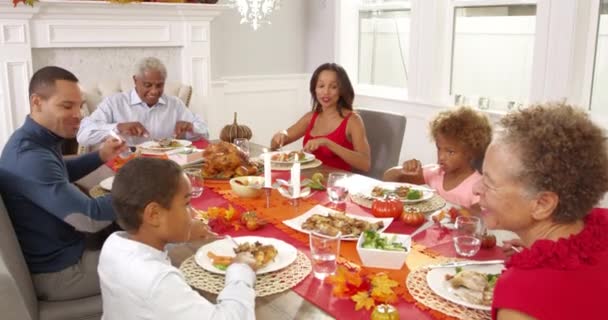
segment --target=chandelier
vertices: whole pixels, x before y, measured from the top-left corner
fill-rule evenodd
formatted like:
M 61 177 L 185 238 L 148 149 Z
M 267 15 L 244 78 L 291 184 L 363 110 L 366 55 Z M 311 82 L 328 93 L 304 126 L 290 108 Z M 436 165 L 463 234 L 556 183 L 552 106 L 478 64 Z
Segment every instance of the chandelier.
M 242 17 L 240 23 L 250 23 L 252 27 L 255 31 L 263 24 L 270 24 L 268 17 L 274 10 L 278 10 L 280 0 L 231 0 L 230 2 L 233 7 L 236 7 Z

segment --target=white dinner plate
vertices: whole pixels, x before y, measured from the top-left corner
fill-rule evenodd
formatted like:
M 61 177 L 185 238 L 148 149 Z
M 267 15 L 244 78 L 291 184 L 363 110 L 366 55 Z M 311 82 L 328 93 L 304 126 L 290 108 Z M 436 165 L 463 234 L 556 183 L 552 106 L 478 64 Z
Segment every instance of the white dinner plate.
M 384 189 L 394 190 L 398 187 L 403 186 L 408 187 L 411 189 L 417 190 L 422 192 L 422 197 L 418 199 L 413 200 L 409 200 L 405 198 L 398 198 L 405 204 L 412 204 L 421 202 L 426 201 L 432 198 L 434 194 L 433 192 L 423 188 L 421 188 L 415 185 L 405 183 L 383 182 L 382 183 L 371 185 L 360 192 L 363 196 L 372 199 L 383 198 L 381 197 L 377 197 L 372 195 L 372 191 L 374 187 L 380 187 Z
M 452 302 L 469 308 L 487 311 L 491 311 L 491 306 L 487 306 L 478 304 L 471 303 L 466 301 L 457 294 L 458 290 L 463 290 L 461 289 L 453 288 L 446 278 L 445 278 L 447 274 L 455 275 L 456 273 L 455 267 L 449 268 L 438 268 L 430 270 L 427 274 L 427 284 L 432 291 L 441 297 Z M 504 264 L 497 264 L 495 265 L 471 265 L 462 267 L 463 269 L 476 271 L 489 274 L 500 274 L 504 268 Z
M 147 141 L 138 145 L 140 148 L 153 151 L 159 151 L 159 152 L 172 150 L 185 147 L 192 145 L 192 141 L 186 140 L 174 139 L 174 141 L 176 141 L 181 145 L 177 147 L 160 147 L 159 143 L 153 140 Z
M 114 175 L 103 180 L 99 183 L 100 187 L 108 191 L 111 191 L 113 182 L 114 180 Z
M 443 219 L 439 221 L 440 225 L 443 227 L 451 230 L 455 229 L 455 224 L 450 218 L 449 214 L 446 214 Z M 448 211 L 453 207 L 457 207 L 455 208 L 459 209 L 459 207 L 446 202 L 446 205 L 441 209 L 434 212 L 430 215 L 430 219 L 433 221 L 433 217 L 438 215 L 443 211 Z
M 283 151 L 281 152 L 271 152 L 271 163 L 274 165 L 287 165 L 291 166 L 293 163 L 293 161 L 278 161 L 272 160 L 272 156 L 277 155 L 275 154 L 287 153 L 287 154 L 292 152 L 294 151 Z M 304 159 L 303 159 L 299 161 L 301 164 L 308 163 L 315 160 L 316 159 L 315 155 L 310 153 L 304 152 Z M 263 162 L 263 157 L 262 160 Z
M 292 264 L 297 259 L 297 249 L 293 246 L 281 240 L 272 238 L 253 236 L 233 237 L 238 244 L 246 242 L 253 243 L 257 241 L 264 245 L 271 245 L 275 247 L 277 251 L 277 255 L 274 260 L 264 267 L 257 270 L 256 274 L 263 274 L 280 270 Z M 224 238 L 207 244 L 198 249 L 195 255 L 195 260 L 197 264 L 207 271 L 218 274 L 225 274 L 226 272 L 213 266 L 211 259 L 206 255 L 210 251 L 217 255 L 226 256 L 235 256 L 234 250 L 235 244 L 229 239 Z
M 282 221 L 284 222 L 282 223 L 293 229 L 304 233 L 309 234 L 311 230 L 306 230 L 301 227 L 304 222 L 310 217 L 315 214 L 326 216 L 330 213 L 339 213 L 339 212 L 323 206 L 321 205 L 317 205 L 308 211 L 301 215 L 291 219 Z M 353 214 L 346 213 L 347 216 L 372 223 L 383 221 L 384 227 L 377 231 L 381 232 L 387 229 L 392 222 L 394 218 L 379 218 L 366 216 L 362 216 Z M 360 236 L 341 237 L 341 239 L 345 241 L 357 241 Z

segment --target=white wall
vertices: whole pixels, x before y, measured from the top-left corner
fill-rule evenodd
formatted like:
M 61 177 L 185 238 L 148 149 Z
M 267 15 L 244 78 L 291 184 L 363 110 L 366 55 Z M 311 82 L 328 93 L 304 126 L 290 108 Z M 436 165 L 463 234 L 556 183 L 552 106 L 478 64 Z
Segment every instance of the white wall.
M 32 50 L 33 66 L 33 70 L 36 71 L 45 66 L 53 65 L 65 68 L 69 70 L 75 74 L 83 85 L 87 85 L 98 81 L 101 79 L 129 79 L 134 73 L 134 67 L 138 60 L 144 57 L 151 56 L 159 58 L 166 66 L 168 73 L 167 77 L 169 81 L 179 81 L 181 78 L 181 64 L 180 49 L 176 47 L 169 47 L 165 48 L 155 47 L 149 48 L 38 48 Z
M 265 75 L 301 73 L 305 71 L 306 44 L 307 6 L 309 1 L 293 0 L 281 0 L 280 9 L 271 14 L 270 19 L 272 24 L 260 26 L 255 32 L 249 24 L 240 24 L 240 15 L 236 9 L 227 9 L 211 23 L 211 73 L 212 79 L 220 79 L 224 77 L 249 75 Z M 227 0 L 222 0 L 218 4 L 227 4 Z
M 305 71 L 311 73 L 320 65 L 327 62 L 335 62 L 335 52 L 334 48 L 335 38 L 335 21 L 334 17 L 335 11 L 335 0 L 306 0 L 307 8 L 307 17 L 306 30 L 307 38 L 305 52 Z

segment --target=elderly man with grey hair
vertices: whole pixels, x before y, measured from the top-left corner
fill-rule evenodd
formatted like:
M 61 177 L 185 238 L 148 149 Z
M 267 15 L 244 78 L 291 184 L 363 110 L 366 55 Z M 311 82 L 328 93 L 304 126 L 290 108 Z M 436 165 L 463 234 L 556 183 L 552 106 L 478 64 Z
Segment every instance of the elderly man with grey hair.
M 77 135 L 78 144 L 87 146 L 101 143 L 114 132 L 125 138 L 130 145 L 135 145 L 150 139 L 159 139 L 171 137 L 193 140 L 208 138 L 208 126 L 200 117 L 189 110 L 179 98 L 163 94 L 167 72 L 165 67 L 159 59 L 148 56 L 137 63 L 134 77 L 134 90 L 109 96 L 102 101 L 91 115 L 83 120 Z

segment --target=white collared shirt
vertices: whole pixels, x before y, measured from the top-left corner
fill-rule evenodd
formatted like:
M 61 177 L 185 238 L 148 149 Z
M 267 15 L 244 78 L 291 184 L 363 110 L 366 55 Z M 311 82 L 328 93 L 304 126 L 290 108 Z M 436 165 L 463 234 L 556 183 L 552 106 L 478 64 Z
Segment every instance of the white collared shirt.
M 163 94 L 155 105 L 151 107 L 141 100 L 134 88 L 130 91 L 116 94 L 106 97 L 92 114 L 82 120 L 77 136 L 78 143 L 87 146 L 95 145 L 104 141 L 109 134 L 111 130 L 115 130 L 118 123 L 139 121 L 149 133 L 149 137 L 127 137 L 127 143 L 134 146 L 148 140 L 173 137 L 176 121 L 184 121 L 192 123 L 194 132 L 185 134 L 187 139 L 196 140 L 202 137 L 208 138 L 209 134 L 207 125 L 200 117 L 189 110 L 179 98 Z
M 217 299 L 218 303 L 214 304 L 202 297 L 187 284 L 180 270 L 172 266 L 165 251 L 160 251 L 148 245 L 130 239 L 128 233 L 123 231 L 113 233 L 105 242 L 101 251 L 98 269 L 103 303 L 103 320 L 134 319 L 156 319 L 160 320 L 175 319 L 185 320 L 194 319 L 198 320 L 209 319 L 217 320 L 228 319 L 255 319 L 255 292 L 253 288 L 256 275 L 249 266 L 242 264 L 233 264 L 227 269 L 225 287 L 220 293 Z

